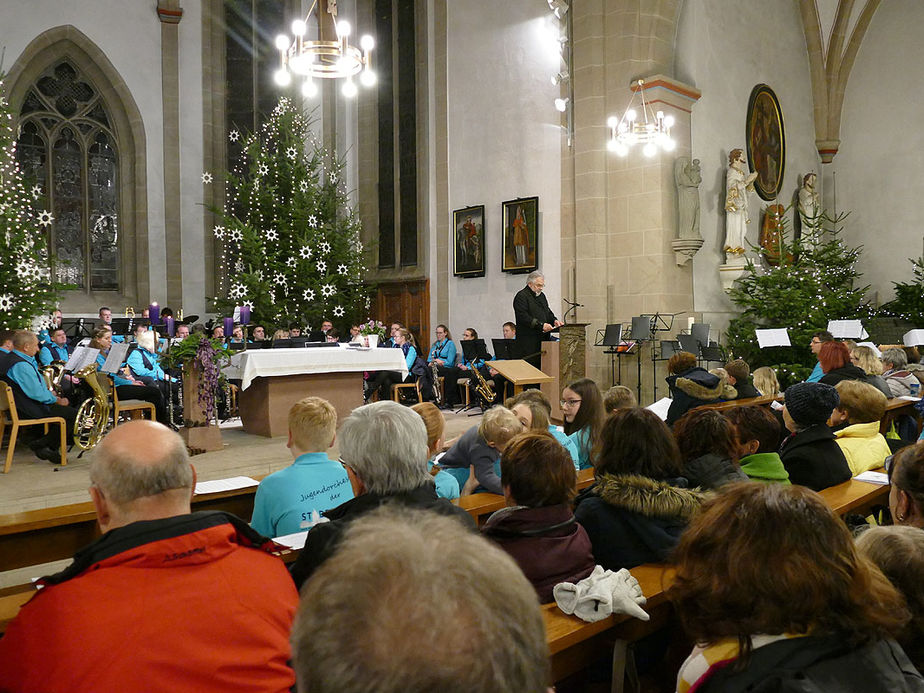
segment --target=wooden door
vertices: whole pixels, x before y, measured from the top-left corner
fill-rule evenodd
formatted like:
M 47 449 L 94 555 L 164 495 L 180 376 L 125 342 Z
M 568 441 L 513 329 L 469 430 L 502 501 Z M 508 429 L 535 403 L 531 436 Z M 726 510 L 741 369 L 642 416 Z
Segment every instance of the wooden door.
M 404 281 L 387 281 L 378 283 L 376 301 L 376 317 L 387 325 L 396 321 L 405 324 L 414 336 L 422 354 L 425 359 L 429 348 L 430 331 L 429 320 L 429 279 Z

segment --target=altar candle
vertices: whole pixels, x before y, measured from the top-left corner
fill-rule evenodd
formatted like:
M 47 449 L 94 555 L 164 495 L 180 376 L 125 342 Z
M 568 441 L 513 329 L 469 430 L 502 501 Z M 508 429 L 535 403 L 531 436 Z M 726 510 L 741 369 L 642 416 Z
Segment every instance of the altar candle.
M 171 338 L 175 336 L 175 319 L 171 316 L 163 318 L 166 325 L 167 336 Z
M 223 320 L 223 326 L 226 340 L 232 338 L 233 326 L 233 318 L 229 317 L 225 317 Z
M 251 306 L 247 305 L 240 306 L 240 321 L 242 325 L 247 325 L 250 323 L 251 313 Z
M 160 312 L 160 307 L 156 302 L 152 302 L 148 308 L 149 314 L 149 318 L 152 325 L 159 324 Z

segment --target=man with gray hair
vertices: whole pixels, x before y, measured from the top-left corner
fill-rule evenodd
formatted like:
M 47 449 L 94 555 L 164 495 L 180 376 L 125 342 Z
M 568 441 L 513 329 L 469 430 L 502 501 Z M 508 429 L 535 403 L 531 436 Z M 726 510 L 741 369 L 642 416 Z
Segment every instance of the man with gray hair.
M 516 337 L 518 350 L 528 362 L 538 368 L 541 362 L 541 341 L 549 341 L 551 331 L 564 324 L 553 315 L 544 292 L 545 280 L 543 273 L 537 270 L 530 273 L 527 278 L 527 285 L 516 294 L 513 301 L 516 326 Z
M 181 437 L 161 424 L 140 420 L 118 426 L 96 447 L 90 469 L 90 492 L 103 536 L 77 553 L 68 569 L 39 581 L 40 590 L 22 609 L 0 640 L 0 675 L 3 691 L 176 690 L 215 692 L 241 689 L 281 693 L 294 683 L 288 638 L 298 598 L 281 560 L 265 552 L 272 545 L 242 521 L 224 512 L 190 512 L 196 475 Z
M 881 359 L 883 370 L 882 377 L 885 381 L 891 393 L 891 397 L 908 396 L 912 394 L 912 386 L 921 384 L 911 371 L 906 369 L 908 362 L 907 355 L 904 350 L 897 348 L 889 348 L 882 352 Z
M 474 521 L 464 510 L 437 496 L 433 479 L 427 468 L 428 453 L 426 428 L 422 418 L 415 412 L 392 401 L 382 401 L 356 408 L 343 423 L 339 433 L 340 460 L 345 468 L 354 492 L 354 498 L 322 514 L 330 521 L 316 525 L 309 531 L 304 548 L 290 570 L 298 589 L 331 556 L 351 522 L 385 504 L 430 510 L 441 514 L 454 516 L 471 529 L 475 529 Z
M 403 693 L 407 691 L 438 691 L 442 693 L 547 692 L 549 667 L 544 621 L 533 589 L 513 560 L 495 545 L 448 518 L 428 512 L 392 506 L 370 512 L 350 526 L 333 556 L 319 569 L 305 587 L 292 635 L 292 646 L 299 691 L 314 693 Z

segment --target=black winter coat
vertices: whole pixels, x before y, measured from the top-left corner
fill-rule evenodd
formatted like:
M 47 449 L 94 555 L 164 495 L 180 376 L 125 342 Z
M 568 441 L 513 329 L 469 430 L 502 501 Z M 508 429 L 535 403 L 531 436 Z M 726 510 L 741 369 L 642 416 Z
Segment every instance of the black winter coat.
M 826 424 L 816 424 L 785 439 L 780 449 L 780 456 L 792 484 L 798 484 L 818 491 L 845 482 L 851 478 L 851 471 L 831 429 Z
M 672 400 L 666 420 L 667 425 L 671 426 L 689 410 L 697 406 L 726 399 L 735 399 L 738 395 L 734 388 L 726 384 L 718 377 L 699 367 L 694 367 L 680 374 L 668 376 L 666 380 L 669 387 Z
M 513 302 L 513 306 L 515 315 L 517 351 L 524 357 L 530 356 L 527 361 L 537 366 L 541 360 L 538 355 L 532 356 L 541 350 L 541 342 L 549 340 L 549 334 L 543 332 L 542 327 L 544 323 L 553 324 L 556 318 L 549 306 L 545 294 L 541 293 L 537 296 L 528 285 L 516 293 Z

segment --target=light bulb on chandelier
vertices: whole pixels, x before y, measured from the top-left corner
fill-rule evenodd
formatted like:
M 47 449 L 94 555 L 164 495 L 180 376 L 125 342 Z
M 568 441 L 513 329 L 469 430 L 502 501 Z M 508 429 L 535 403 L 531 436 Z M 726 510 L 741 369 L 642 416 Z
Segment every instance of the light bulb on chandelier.
M 673 151 L 676 145 L 670 134 L 674 121 L 673 115 L 666 115 L 661 111 L 653 112 L 644 95 L 644 81 L 639 79 L 633 87 L 633 92 L 629 105 L 621 118 L 612 116 L 607 119 L 607 126 L 610 130 L 610 137 L 607 145 L 608 149 L 620 156 L 626 156 L 633 144 L 643 144 L 642 154 L 649 158 L 656 156 L 659 148 L 667 152 Z M 641 119 L 636 111 L 631 107 L 637 93 L 641 100 Z

